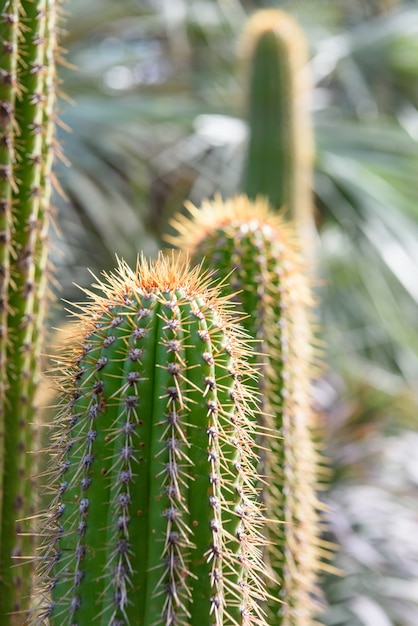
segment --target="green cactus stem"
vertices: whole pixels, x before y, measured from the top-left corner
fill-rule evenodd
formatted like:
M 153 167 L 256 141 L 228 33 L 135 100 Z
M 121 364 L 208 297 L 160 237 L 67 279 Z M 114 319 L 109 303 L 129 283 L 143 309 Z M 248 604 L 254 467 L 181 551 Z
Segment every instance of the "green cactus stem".
M 40 187 L 42 191 L 39 204 L 38 222 L 40 226 L 37 235 L 35 254 L 35 276 L 34 281 L 36 288 L 34 295 L 34 311 L 33 316 L 36 320 L 33 330 L 32 372 L 38 373 L 38 362 L 42 347 L 44 334 L 43 330 L 48 300 L 47 294 L 50 270 L 49 265 L 49 251 L 48 240 L 51 212 L 51 196 L 55 181 L 53 171 L 54 158 L 59 149 L 55 136 L 56 127 L 57 87 L 58 82 L 56 68 L 57 63 L 60 59 L 60 50 L 57 39 L 59 16 L 58 6 L 54 0 L 48 0 L 48 8 L 45 37 L 48 44 L 45 51 L 45 82 L 44 87 L 45 97 L 42 166 Z M 32 377 L 31 384 L 33 388 L 29 393 L 30 397 L 34 397 L 38 382 L 36 377 Z
M 247 157 L 242 185 L 243 190 L 252 200 L 261 195 L 268 199 L 272 207 L 279 209 L 285 207 L 303 235 L 307 235 L 311 228 L 313 210 L 312 203 L 313 132 L 310 119 L 308 98 L 310 85 L 308 70 L 308 45 L 303 31 L 291 16 L 280 10 L 268 9 L 256 12 L 248 21 L 242 37 L 241 49 L 249 74 L 248 101 L 249 140 Z
M 42 525 L 46 539 L 40 565 L 39 604 L 30 624 L 75 624 L 79 626 L 166 625 L 181 624 L 185 626 L 266 625 L 257 602 L 265 597 L 261 579 L 262 516 L 257 499 L 254 453 L 254 420 L 243 376 L 247 375 L 246 352 L 241 330 L 226 301 L 208 283 L 208 278 L 177 258 L 160 256 L 156 263 L 140 262 L 134 273 L 121 261 L 117 270 L 95 286 L 102 294 L 87 292 L 93 302 L 81 305 L 79 319 L 68 345 L 66 358 L 59 364 L 62 405 L 57 421 L 52 459 L 52 504 Z
M 0 20 L 0 43 L 2 52 L 0 74 L 0 131 L 1 135 L 0 146 L 0 563 L 2 553 L 1 549 L 2 535 L 1 527 L 5 473 L 3 469 L 5 461 L 5 396 L 7 388 L 6 349 L 7 341 L 8 296 L 10 281 L 10 254 L 12 194 L 16 188 L 16 184 L 14 180 L 13 167 L 15 160 L 14 148 L 15 120 L 16 77 L 17 67 L 18 13 L 17 3 L 11 0 L 5 4 Z
M 285 603 L 279 608 L 273 601 L 267 605 L 267 622 L 276 626 L 311 626 L 315 612 L 316 576 L 320 566 L 320 555 L 323 548 L 319 538 L 319 503 L 316 497 L 318 457 L 312 437 L 314 422 L 311 408 L 312 340 L 309 322 L 310 293 L 302 271 L 302 264 L 292 228 L 270 209 L 266 200 L 249 201 L 245 195 L 223 202 L 219 198 L 212 202 L 204 202 L 200 209 L 187 205 L 190 216 L 180 215 L 172 224 L 177 233 L 170 241 L 189 254 L 193 260 L 204 259 L 203 266 L 215 271 L 225 289 L 236 293 L 235 298 L 246 315 L 242 323 L 256 342 L 252 364 L 260 369 L 261 423 L 266 432 L 280 433 L 280 438 L 270 439 L 261 438 L 260 473 L 266 480 L 261 495 L 269 522 L 267 528 L 268 543 L 264 556 L 266 568 L 273 575 L 267 582 L 271 597 L 280 597 Z
M 0 287 L 0 474 L 2 478 L 0 509 L 0 620 L 3 626 L 24 623 L 20 612 L 27 609 L 30 583 L 30 568 L 22 565 L 21 556 L 30 554 L 29 521 L 22 522 L 23 517 L 28 520 L 32 512 L 31 455 L 27 452 L 34 449 L 34 396 L 37 382 L 45 293 L 47 250 L 46 234 L 48 227 L 54 126 L 56 34 L 55 24 L 57 5 L 55 0 L 8 0 L 1 15 L 2 63 L 0 78 L 0 97 L 2 114 L 0 155 L 2 176 L 0 191 L 0 218 L 1 222 L 0 263 L 1 272 Z

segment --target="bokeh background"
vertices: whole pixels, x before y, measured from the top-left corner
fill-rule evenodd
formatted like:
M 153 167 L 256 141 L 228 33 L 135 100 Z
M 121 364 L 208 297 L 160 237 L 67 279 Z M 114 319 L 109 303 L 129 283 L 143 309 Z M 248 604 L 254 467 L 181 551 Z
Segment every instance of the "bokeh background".
M 189 199 L 196 204 L 218 192 L 227 197 L 238 192 L 247 138 L 246 109 L 247 77 L 237 51 L 239 38 L 247 17 L 256 10 L 270 5 L 290 11 L 303 27 L 310 44 L 311 104 L 316 146 L 314 186 L 316 233 L 315 249 L 318 332 L 322 346 L 323 372 L 315 382 L 315 403 L 323 418 L 322 446 L 329 468 L 328 487 L 322 497 L 329 509 L 324 535 L 338 546 L 332 564 L 345 574 L 323 573 L 324 611 L 318 621 L 327 626 L 418 626 L 418 314 L 418 2 L 395 0 L 316 0 L 272 2 L 240 0 L 67 0 L 63 37 L 66 65 L 61 68 L 62 91 L 59 138 L 64 157 L 56 168 L 61 191 L 55 194 L 56 229 L 52 235 L 58 297 L 70 300 L 81 300 L 73 282 L 86 286 L 92 281 L 86 267 L 96 273 L 114 267 L 116 253 L 133 264 L 139 251 L 154 256 L 169 228 L 169 219 Z M 54 307 L 52 325 L 62 322 L 65 306 Z

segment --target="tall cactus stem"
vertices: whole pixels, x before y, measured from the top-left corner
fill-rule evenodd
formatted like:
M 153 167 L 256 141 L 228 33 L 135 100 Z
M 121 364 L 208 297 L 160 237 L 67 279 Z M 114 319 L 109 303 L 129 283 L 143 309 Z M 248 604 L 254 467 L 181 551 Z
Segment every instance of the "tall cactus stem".
M 55 33 L 51 32 L 56 3 L 52 0 L 23 0 L 7 3 L 7 11 L 1 15 L 10 32 L 8 39 L 12 57 L 8 72 L 15 77 L 9 81 L 13 89 L 13 104 L 8 107 L 15 115 L 9 126 L 10 144 L 13 148 L 9 157 L 11 175 L 5 211 L 0 216 L 8 232 L 8 249 L 1 247 L 2 263 L 7 264 L 8 278 L 1 290 L 5 310 L 3 318 L 6 329 L 1 355 L 7 364 L 6 376 L 2 372 L 2 429 L 8 445 L 3 445 L 2 462 L 3 484 L 0 538 L 0 617 L 2 626 L 23 623 L 22 611 L 27 609 L 31 579 L 30 568 L 22 564 L 22 555 L 32 553 L 29 520 L 32 510 L 31 457 L 28 451 L 34 449 L 34 397 L 37 375 L 37 354 L 40 350 L 39 325 L 43 321 L 40 312 L 44 296 L 46 253 L 47 207 L 50 195 L 49 187 L 51 160 L 51 131 L 52 115 L 54 66 L 48 67 L 53 57 L 53 49 L 56 45 Z
M 57 148 L 55 135 L 56 131 L 57 78 L 56 69 L 58 50 L 57 34 L 58 8 L 56 0 L 47 0 L 47 20 L 45 37 L 46 41 L 45 60 L 45 81 L 44 90 L 46 99 L 44 113 L 43 157 L 41 175 L 41 194 L 39 208 L 39 217 L 38 222 L 40 226 L 37 235 L 35 262 L 35 282 L 37 286 L 34 303 L 34 316 L 38 322 L 34 328 L 33 342 L 35 346 L 32 356 L 33 364 L 32 371 L 37 372 L 43 337 L 42 329 L 46 313 L 48 278 L 49 247 L 47 243 L 50 224 L 51 200 L 53 185 L 53 176 L 52 169 Z M 37 381 L 33 379 L 32 384 L 34 388 L 30 394 L 33 398 L 37 385 Z
M 39 207 L 38 228 L 34 259 L 35 263 L 34 282 L 36 288 L 34 292 L 33 317 L 36 322 L 33 327 L 31 358 L 30 370 L 32 374 L 28 391 L 28 396 L 33 404 L 37 404 L 37 391 L 40 374 L 40 357 L 45 337 L 45 323 L 47 316 L 47 307 L 51 300 L 48 288 L 51 271 L 49 257 L 49 247 L 48 243 L 52 209 L 51 202 L 54 180 L 52 169 L 57 150 L 56 133 L 57 77 L 56 66 L 59 52 L 57 38 L 57 30 L 59 15 L 58 6 L 55 0 L 47 0 L 47 18 L 45 38 L 46 42 L 45 59 L 45 76 L 44 91 L 46 99 L 44 113 L 43 153 L 40 188 L 41 192 Z M 32 436 L 31 429 L 27 429 L 28 437 Z M 31 441 L 28 441 L 28 449 Z
M 13 167 L 15 162 L 14 147 L 14 136 L 16 127 L 15 116 L 18 28 L 19 11 L 17 2 L 8 0 L 0 17 L 0 44 L 1 54 L 0 81 L 0 251 L 0 556 L 2 543 L 3 491 L 3 482 L 5 478 L 4 460 L 5 452 L 5 397 L 7 386 L 6 352 L 7 340 L 8 296 L 10 280 L 10 253 L 12 192 L 17 188 L 14 179 Z
M 121 261 L 117 270 L 95 285 L 102 294 L 86 292 L 93 302 L 80 305 L 79 319 L 63 360 L 58 366 L 63 403 L 57 420 L 51 470 L 53 499 L 42 525 L 44 536 L 44 554 L 40 562 L 39 605 L 31 624 L 65 624 L 115 626 L 128 624 L 201 626 L 266 625 L 259 604 L 266 595 L 261 580 L 262 514 L 257 499 L 254 444 L 256 425 L 245 380 L 249 373 L 243 332 L 225 299 L 209 283 L 209 278 L 176 257 L 161 257 L 153 264 L 142 259 L 134 272 Z
M 261 195 L 267 198 L 273 208 L 280 209 L 285 207 L 289 216 L 294 220 L 300 235 L 304 238 L 311 237 L 313 221 L 312 189 L 313 145 L 313 133 L 309 110 L 310 81 L 308 71 L 308 45 L 303 31 L 291 16 L 282 11 L 274 9 L 265 9 L 255 13 L 249 19 L 243 34 L 241 44 L 242 55 L 245 59 L 249 75 L 248 100 L 249 140 L 246 164 L 242 185 L 243 190 L 252 200 Z
M 317 497 L 319 459 L 314 442 L 314 420 L 310 405 L 313 355 L 309 313 L 312 302 L 296 238 L 290 225 L 285 224 L 281 216 L 274 213 L 264 198 L 251 202 L 245 195 L 224 202 L 219 198 L 212 202 L 206 201 L 199 209 L 188 204 L 189 216 L 180 215 L 172 223 L 178 234 L 169 240 L 189 254 L 194 261 L 204 259 L 203 265 L 206 269 L 215 270 L 225 289 L 237 293 L 235 298 L 245 316 L 243 323 L 250 335 L 257 341 L 251 362 L 262 374 L 258 387 L 261 399 L 260 421 L 265 431 L 279 433 L 280 438 L 261 438 L 260 474 L 265 477 L 261 494 L 269 522 L 266 531 L 268 542 L 264 555 L 266 570 L 272 573 L 266 584 L 271 597 L 281 597 L 285 604 L 279 610 L 276 602 L 267 603 L 267 622 L 276 626 L 311 626 L 318 607 L 314 599 L 317 594 L 316 577 L 320 567 L 320 556 L 323 547 L 319 538 L 320 526 L 320 506 Z

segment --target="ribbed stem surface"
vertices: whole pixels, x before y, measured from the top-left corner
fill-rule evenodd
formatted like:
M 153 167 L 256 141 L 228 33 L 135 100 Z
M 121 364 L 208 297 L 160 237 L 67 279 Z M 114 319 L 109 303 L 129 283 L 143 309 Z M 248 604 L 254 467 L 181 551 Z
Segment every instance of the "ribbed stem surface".
M 54 96 L 56 40 L 55 25 L 55 0 L 18 0 L 6 2 L 1 18 L 2 56 L 0 98 L 4 121 L 1 125 L 2 139 L 0 150 L 0 164 L 4 175 L 0 183 L 0 404 L 0 472 L 3 481 L 0 508 L 0 620 L 3 626 L 23 623 L 25 617 L 17 612 L 26 610 L 31 579 L 30 565 L 22 565 L 22 559 L 33 554 L 33 538 L 28 535 L 30 524 L 28 519 L 33 512 L 32 455 L 27 452 L 34 449 L 34 397 L 38 376 L 38 362 L 41 349 L 41 327 L 44 315 L 47 217 L 51 192 L 52 139 L 54 131 Z
M 275 34 L 270 30 L 261 35 L 257 43 L 252 60 L 250 84 L 249 121 L 250 132 L 247 161 L 242 187 L 249 197 L 254 199 L 259 195 L 266 197 L 274 207 L 280 208 L 285 205 L 291 208 L 293 204 L 292 193 L 292 174 L 294 167 L 294 152 L 292 127 L 293 121 L 290 115 L 292 103 L 290 93 L 283 93 L 283 87 L 289 84 L 289 66 L 280 62 L 278 51 L 278 44 Z
M 6 351 L 8 334 L 7 327 L 10 274 L 11 207 L 13 191 L 16 187 L 13 171 L 15 159 L 14 147 L 16 83 L 18 25 L 18 3 L 11 0 L 6 2 L 0 20 L 0 44 L 2 53 L 0 75 L 0 581 L 5 577 L 4 568 L 9 566 L 4 564 L 4 521 L 4 482 L 6 478 L 5 466 L 6 444 L 6 410 L 5 401 L 7 390 L 7 370 Z M 1 582 L 0 585 L 0 616 L 5 612 L 4 607 L 5 598 L 1 599 Z M 9 549 L 6 541 L 6 554 Z
M 242 40 L 242 48 L 248 67 L 249 80 L 248 101 L 249 140 L 245 171 L 241 188 L 253 200 L 263 195 L 275 209 L 285 208 L 295 222 L 299 233 L 306 237 L 311 233 L 313 217 L 312 200 L 313 134 L 308 101 L 310 83 L 308 73 L 308 45 L 302 30 L 290 15 L 275 9 L 266 9 L 254 13 L 248 21 Z
M 121 626 L 125 624 L 209 626 L 264 624 L 257 603 L 264 592 L 260 582 L 261 515 L 255 497 L 254 422 L 242 383 L 244 351 L 240 332 L 215 292 L 208 291 L 206 282 L 173 258 L 160 260 L 153 266 L 142 262 L 134 275 L 121 263 L 119 273 L 100 286 L 106 297 L 98 297 L 82 316 L 82 323 L 74 337 L 72 355 L 63 367 L 62 385 L 66 402 L 59 420 L 53 474 L 56 494 L 48 517 L 45 546 L 47 558 L 40 569 L 45 603 L 32 623 L 40 623 L 47 613 L 51 624 Z
M 224 202 L 219 199 L 204 203 L 200 210 L 188 205 L 192 218 L 180 216 L 172 224 L 180 235 L 171 241 L 187 252 L 196 262 L 204 258 L 204 267 L 215 270 L 226 291 L 233 291 L 245 317 L 243 323 L 255 342 L 252 364 L 257 365 L 262 375 L 258 386 L 261 408 L 261 449 L 260 472 L 265 478 L 260 497 L 267 509 L 267 517 L 273 521 L 267 528 L 268 546 L 263 553 L 270 597 L 267 607 L 267 622 L 276 626 L 312 626 L 315 612 L 316 576 L 319 566 L 319 536 L 318 503 L 315 492 L 317 484 L 317 459 L 312 438 L 313 419 L 310 407 L 310 376 L 312 364 L 311 338 L 308 309 L 311 303 L 308 288 L 302 272 L 302 264 L 292 230 L 281 218 L 271 212 L 263 199 L 253 203 L 243 196 Z M 283 604 L 276 602 L 280 596 Z

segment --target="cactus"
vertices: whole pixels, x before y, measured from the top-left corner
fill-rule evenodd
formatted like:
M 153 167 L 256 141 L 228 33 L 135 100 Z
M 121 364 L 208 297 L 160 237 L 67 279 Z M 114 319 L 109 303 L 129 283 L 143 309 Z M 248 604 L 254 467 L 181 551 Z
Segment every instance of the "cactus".
M 47 259 L 47 235 L 51 189 L 51 169 L 53 153 L 55 86 L 56 28 L 57 9 L 55 0 L 5 0 L 0 18 L 0 33 L 2 52 L 2 65 L 0 75 L 1 138 L 0 147 L 0 234 L 0 477 L 0 619 L 3 626 L 21 623 L 21 617 L 16 614 L 27 606 L 30 573 L 27 567 L 25 573 L 15 560 L 31 553 L 28 521 L 24 524 L 19 520 L 29 517 L 32 511 L 31 455 L 26 452 L 33 449 L 34 396 L 36 387 L 45 303 Z
M 242 37 L 241 49 L 250 73 L 248 93 L 249 144 L 242 185 L 243 190 L 252 200 L 261 195 L 268 199 L 272 207 L 279 209 L 285 207 L 296 224 L 299 236 L 308 237 L 312 229 L 313 214 L 312 199 L 313 134 L 308 107 L 308 99 L 310 84 L 308 72 L 308 46 L 303 31 L 291 16 L 280 10 L 268 9 L 256 12 L 248 21 Z
M 285 603 L 280 609 L 271 601 L 267 607 L 267 622 L 275 626 L 307 626 L 312 624 L 317 605 L 314 600 L 319 559 L 323 547 L 319 539 L 319 505 L 316 495 L 318 458 L 312 438 L 313 418 L 310 406 L 310 380 L 312 365 L 312 341 L 309 323 L 309 309 L 311 302 L 308 286 L 303 276 L 301 259 L 291 227 L 269 209 L 267 201 L 262 199 L 252 202 L 242 196 L 223 202 L 218 198 L 213 202 L 205 201 L 200 209 L 187 204 L 191 216 L 180 215 L 172 224 L 177 233 L 170 241 L 188 253 L 194 261 L 204 258 L 204 267 L 217 270 L 217 274 L 226 291 L 233 290 L 246 316 L 243 322 L 250 335 L 257 340 L 252 361 L 263 373 L 260 381 L 262 426 L 264 431 L 280 433 L 281 439 L 261 439 L 260 471 L 265 481 L 261 496 L 269 523 L 267 530 L 268 543 L 264 553 L 265 567 L 271 570 L 272 578 L 266 581 L 271 597 L 281 597 Z
M 0 131 L 1 135 L 0 148 L 0 297 L 0 617 L 4 612 L 1 607 L 3 600 L 2 583 L 5 558 L 9 567 L 11 549 L 7 545 L 5 557 L 3 551 L 4 537 L 3 506 L 5 474 L 4 468 L 6 451 L 5 440 L 6 431 L 5 396 L 7 385 L 6 354 L 7 340 L 8 296 L 10 281 L 10 251 L 11 227 L 11 203 L 12 195 L 16 188 L 13 175 L 14 151 L 13 146 L 15 121 L 14 116 L 16 92 L 17 41 L 18 35 L 17 23 L 18 19 L 17 4 L 11 1 L 6 4 L 0 20 L 0 29 L 1 45 L 3 52 L 0 77 Z
M 191 270 L 180 258 L 159 256 L 156 262 L 141 261 L 134 272 L 120 261 L 117 270 L 95 285 L 102 293 L 87 292 L 92 301 L 83 305 L 64 359 L 59 364 L 62 407 L 57 420 L 52 458 L 52 502 L 42 526 L 44 537 L 44 554 L 40 562 L 38 605 L 30 623 L 118 626 L 124 624 L 208 626 L 266 624 L 258 604 L 265 594 L 261 580 L 262 514 L 257 500 L 254 471 L 254 420 L 243 376 L 248 374 L 243 333 L 228 305 L 198 268 Z

